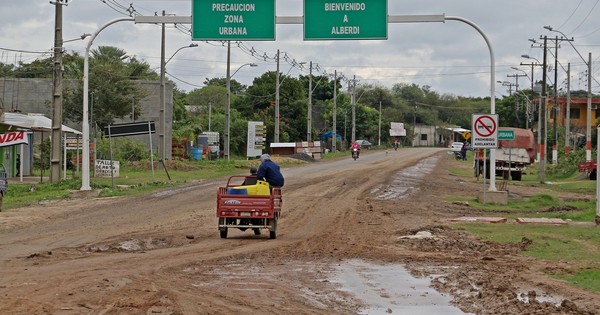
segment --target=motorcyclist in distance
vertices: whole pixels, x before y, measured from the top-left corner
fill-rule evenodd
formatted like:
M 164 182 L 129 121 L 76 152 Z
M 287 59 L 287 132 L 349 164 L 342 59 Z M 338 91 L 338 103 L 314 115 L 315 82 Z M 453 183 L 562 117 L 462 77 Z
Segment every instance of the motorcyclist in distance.
M 350 149 L 352 152 L 355 148 L 357 149 L 357 153 L 360 154 L 361 146 L 358 142 L 357 143 L 356 141 L 351 144 Z

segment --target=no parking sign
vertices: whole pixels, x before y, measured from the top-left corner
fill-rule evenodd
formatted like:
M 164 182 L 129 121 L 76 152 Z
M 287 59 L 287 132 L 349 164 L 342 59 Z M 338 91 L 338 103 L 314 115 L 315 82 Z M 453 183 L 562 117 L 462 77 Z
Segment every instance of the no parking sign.
M 472 117 L 472 148 L 497 148 L 498 117 L 496 114 L 485 114 L 481 115 L 475 114 Z

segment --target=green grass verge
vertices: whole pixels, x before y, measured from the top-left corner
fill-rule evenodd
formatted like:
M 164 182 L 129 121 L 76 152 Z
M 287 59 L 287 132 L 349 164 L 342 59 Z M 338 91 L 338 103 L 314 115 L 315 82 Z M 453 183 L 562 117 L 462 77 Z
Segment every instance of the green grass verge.
M 565 274 L 557 275 L 556 278 L 566 281 L 587 290 L 596 292 L 600 292 L 600 266 L 598 266 L 594 269 L 589 268 L 584 270 L 574 272 L 570 274 Z
M 229 175 L 248 174 L 250 166 L 257 166 L 261 163 L 257 160 L 205 161 L 171 161 L 166 168 L 160 168 L 155 164 L 153 172 L 150 162 L 143 162 L 121 165 L 119 177 L 111 178 L 98 178 L 94 177 L 90 179 L 90 184 L 93 189 L 99 189 L 101 197 L 137 195 L 164 188 L 181 186 L 196 181 L 217 178 Z M 67 179 L 53 185 L 47 182 L 25 183 L 20 183 L 17 178 L 9 180 L 9 188 L 7 194 L 3 197 L 2 211 L 8 211 L 12 209 L 41 203 L 50 200 L 68 199 L 71 191 L 81 189 L 81 179 L 72 171 L 68 171 Z M 290 160 L 279 163 L 281 167 L 288 167 L 306 163 L 299 160 Z M 38 175 L 29 179 L 39 179 L 39 170 Z
M 548 176 L 541 184 L 536 164 L 528 169 L 528 173 L 524 174 L 521 181 L 508 181 L 509 191 L 518 192 L 520 187 L 543 187 L 551 191 L 590 194 L 589 200 L 560 200 L 552 193 L 536 195 L 528 198 L 508 199 L 508 205 L 480 204 L 475 197 L 467 199 L 448 195 L 447 200 L 452 201 L 468 202 L 471 207 L 489 212 L 490 216 L 501 216 L 512 220 L 518 217 L 535 218 L 560 218 L 565 220 L 587 222 L 587 224 L 573 223 L 559 226 L 526 224 L 480 224 L 476 223 L 462 224 L 456 226 L 489 241 L 500 243 L 518 243 L 525 237 L 533 242 L 521 255 L 543 260 L 568 262 L 571 268 L 558 271 L 547 271 L 551 276 L 568 282 L 578 287 L 600 293 L 600 229 L 592 224 L 596 215 L 596 202 L 595 198 L 596 182 L 589 180 L 580 174 L 574 174 L 570 176 L 554 177 Z M 464 163 L 457 161 L 450 170 L 451 174 L 470 180 L 473 176 L 471 163 Z
M 569 225 L 553 226 L 549 225 L 515 224 L 476 224 L 461 224 L 457 226 L 486 240 L 499 243 L 518 243 L 525 237 L 533 242 L 520 254 L 533 258 L 554 261 L 567 261 L 573 266 L 573 270 L 568 270 L 550 275 L 556 278 L 564 280 L 578 287 L 600 293 L 600 231 L 598 227 L 591 225 L 581 225 L 573 226 Z

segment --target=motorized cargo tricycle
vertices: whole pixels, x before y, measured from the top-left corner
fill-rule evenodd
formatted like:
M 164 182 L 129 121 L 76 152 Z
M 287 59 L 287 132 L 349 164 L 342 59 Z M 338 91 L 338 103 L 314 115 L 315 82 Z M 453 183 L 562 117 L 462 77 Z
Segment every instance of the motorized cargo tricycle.
M 269 230 L 269 239 L 276 239 L 277 235 L 277 222 L 280 217 L 282 206 L 282 197 L 280 188 L 271 188 L 268 183 L 260 180 L 256 180 L 256 177 L 239 175 L 230 177 L 225 187 L 219 187 L 217 195 L 217 207 L 218 227 L 221 238 L 227 238 L 229 228 L 236 228 L 242 231 L 252 230 L 255 235 L 260 235 L 262 229 Z M 256 184 L 248 184 L 256 182 Z

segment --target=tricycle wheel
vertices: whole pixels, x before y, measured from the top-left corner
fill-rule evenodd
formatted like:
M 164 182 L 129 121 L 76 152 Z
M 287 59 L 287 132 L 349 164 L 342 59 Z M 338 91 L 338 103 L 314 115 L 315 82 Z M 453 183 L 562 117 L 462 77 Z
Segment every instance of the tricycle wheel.
M 275 217 L 274 219 L 270 219 L 270 229 L 269 238 L 272 239 L 276 239 L 277 237 L 276 233 L 277 225 L 277 220 Z
M 221 238 L 225 238 L 227 237 L 227 233 L 228 231 L 227 227 L 219 227 L 219 231 L 220 235 Z M 224 225 L 226 221 L 225 218 L 219 218 L 218 223 L 219 221 L 219 226 Z

